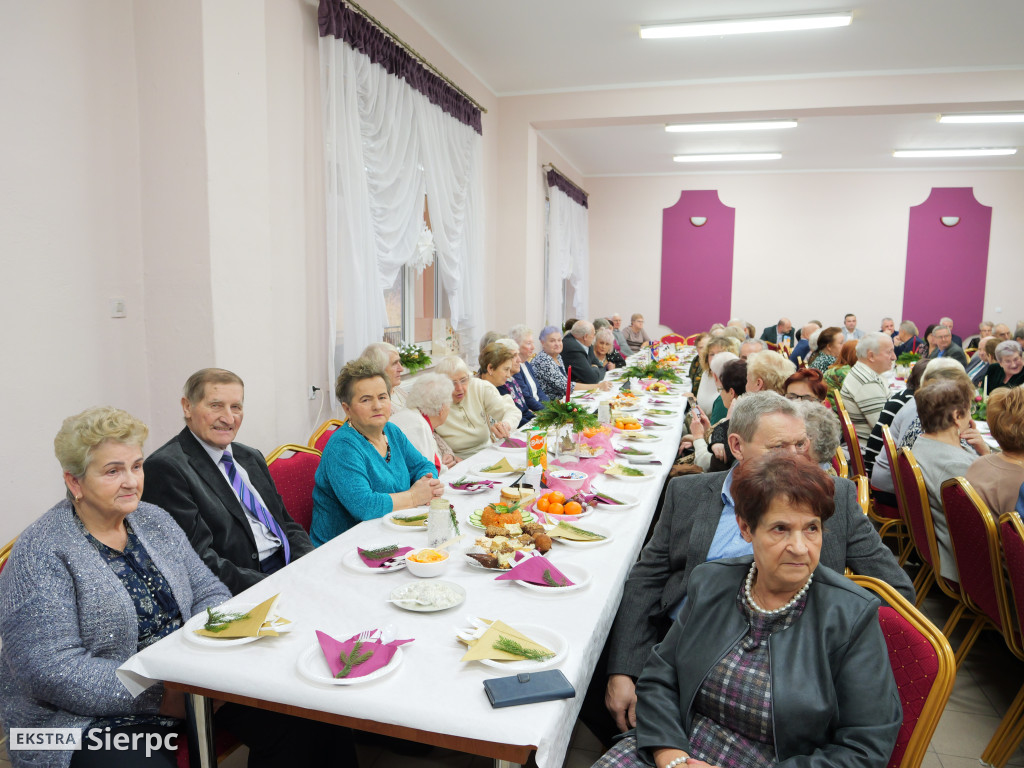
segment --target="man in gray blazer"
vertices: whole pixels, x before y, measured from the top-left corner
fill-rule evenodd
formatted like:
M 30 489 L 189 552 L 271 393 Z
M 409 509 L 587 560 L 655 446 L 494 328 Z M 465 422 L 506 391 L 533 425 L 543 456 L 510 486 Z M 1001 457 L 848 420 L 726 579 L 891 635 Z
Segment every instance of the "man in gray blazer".
M 935 341 L 935 346 L 928 355 L 928 359 L 935 359 L 941 357 L 947 357 L 955 360 L 966 368 L 968 364 L 968 360 L 962 347 L 955 342 L 950 329 L 942 325 L 938 325 L 933 330 L 932 335 Z
M 212 571 L 235 595 L 314 548 L 305 530 L 292 519 L 275 487 L 261 453 L 234 440 L 243 418 L 244 385 L 238 375 L 222 369 L 211 368 L 198 371 L 187 380 L 182 405 L 186 427 L 144 461 L 145 485 L 142 499 L 164 508 L 180 524 L 191 544 Z
M 605 704 L 621 732 L 635 725 L 635 683 L 653 646 L 663 638 L 686 596 L 688 578 L 695 567 L 705 561 L 750 554 L 749 545 L 740 536 L 730 492 L 732 471 L 684 476 L 671 480 L 655 531 L 629 575 L 609 640 Z M 857 502 L 856 486 L 848 480 L 835 478 L 835 513 L 825 527 L 820 562 L 841 574 L 845 568 L 886 581 L 913 602 L 914 592 L 910 579 L 882 541 Z M 805 452 L 808 441 L 804 423 L 791 403 L 773 391 L 748 394 L 735 401 L 730 419 L 729 446 L 738 463 L 748 457 L 778 450 Z M 809 465 L 808 471 L 820 471 Z

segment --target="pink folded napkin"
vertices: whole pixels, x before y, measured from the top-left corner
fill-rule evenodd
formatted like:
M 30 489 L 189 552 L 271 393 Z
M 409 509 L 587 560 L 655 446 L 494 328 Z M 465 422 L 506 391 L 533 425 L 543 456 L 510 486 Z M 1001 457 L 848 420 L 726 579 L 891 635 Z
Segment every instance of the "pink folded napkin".
M 642 423 L 644 427 L 659 426 L 666 426 L 659 422 L 649 419 L 645 418 Z
M 360 640 L 359 633 L 344 641 L 339 641 L 317 629 L 317 637 L 333 677 L 338 678 L 351 678 L 365 676 L 388 665 L 399 646 L 410 642 L 414 639 L 397 640 L 384 644 L 379 641 L 379 630 L 375 630 L 376 639 Z
M 508 448 L 525 448 L 527 445 L 526 441 L 520 439 L 508 437 L 501 443 L 501 447 Z
M 398 561 L 400 557 L 408 552 L 413 550 L 413 547 L 394 547 L 379 548 L 374 550 L 367 550 L 357 546 L 358 555 L 368 567 L 372 568 L 393 567 Z
M 517 564 L 507 571 L 498 576 L 495 580 L 510 580 L 521 581 L 555 588 L 573 586 L 573 582 L 551 563 L 548 559 L 536 552 L 528 555 L 517 552 L 516 556 Z

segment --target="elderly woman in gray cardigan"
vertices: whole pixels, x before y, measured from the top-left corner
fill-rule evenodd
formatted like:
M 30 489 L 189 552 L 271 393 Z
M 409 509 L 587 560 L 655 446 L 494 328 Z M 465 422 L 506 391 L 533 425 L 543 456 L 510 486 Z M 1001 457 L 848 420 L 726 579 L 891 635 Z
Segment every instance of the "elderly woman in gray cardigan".
M 169 515 L 156 506 L 140 502 L 143 482 L 141 446 L 149 431 L 144 424 L 122 410 L 95 407 L 65 421 L 54 442 L 69 496 L 21 533 L 0 579 L 0 711 L 5 729 L 23 727 L 124 729 L 163 735 L 173 733 L 184 713 L 183 696 L 156 685 L 134 699 L 114 675 L 118 666 L 137 651 L 179 627 L 186 618 L 231 596 L 193 551 L 186 536 Z M 68 766 L 75 756 L 75 765 L 103 764 L 104 756 L 84 751 L 10 750 L 13 765 Z M 148 764 L 161 764 L 156 754 Z
M 115 676 L 115 670 L 132 655 L 180 627 L 188 618 L 231 597 L 228 589 L 212 574 L 192 548 L 184 532 L 163 509 L 140 501 L 143 488 L 142 447 L 149 429 L 126 411 L 100 406 L 66 419 L 54 442 L 69 496 L 28 527 L 20 536 L 0 577 L 0 716 L 9 735 L 10 728 L 83 728 L 81 751 L 10 750 L 12 765 L 66 767 L 175 766 L 176 732 L 184 715 L 184 695 L 156 685 L 134 699 Z M 216 722 L 250 745 L 250 766 L 275 747 L 262 733 L 271 731 L 265 718 L 285 717 L 228 704 L 219 710 Z M 94 749 L 89 730 L 98 729 L 100 746 L 124 732 L 138 749 L 106 752 Z M 274 742 L 290 737 L 293 717 L 275 721 Z M 345 753 L 345 734 L 334 742 Z M 157 738 L 162 748 L 147 756 Z

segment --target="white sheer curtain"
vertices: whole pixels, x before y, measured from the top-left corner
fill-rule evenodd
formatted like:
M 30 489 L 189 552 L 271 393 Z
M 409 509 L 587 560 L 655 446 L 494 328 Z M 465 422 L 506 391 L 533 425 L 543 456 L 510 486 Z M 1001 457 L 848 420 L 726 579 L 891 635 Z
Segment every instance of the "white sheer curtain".
M 482 153 L 480 137 L 472 128 L 449 116 L 405 82 L 337 38 L 320 37 L 320 57 L 325 146 L 327 221 L 327 284 L 329 328 L 328 373 L 332 382 L 341 362 L 356 358 L 369 342 L 381 340 L 387 319 L 383 293 L 393 285 L 403 266 L 417 261 L 417 241 L 422 227 L 425 195 L 429 207 L 439 270 L 452 310 L 451 322 L 466 338 L 475 337 L 482 313 L 480 260 L 483 246 Z M 343 339 L 342 360 L 336 360 L 339 304 L 341 309 Z
M 573 200 L 559 188 L 552 185 L 549 189 L 548 231 L 548 272 L 546 276 L 547 312 L 547 324 L 560 326 L 566 317 L 586 318 L 588 313 L 589 253 L 588 228 L 588 209 Z M 563 307 L 562 280 L 568 280 L 574 289 L 572 307 Z

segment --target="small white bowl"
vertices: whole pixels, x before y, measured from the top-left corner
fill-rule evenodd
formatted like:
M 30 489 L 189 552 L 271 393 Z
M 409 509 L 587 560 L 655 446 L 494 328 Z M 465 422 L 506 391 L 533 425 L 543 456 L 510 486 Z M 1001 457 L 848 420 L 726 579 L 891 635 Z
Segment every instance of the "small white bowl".
M 563 482 L 570 488 L 574 490 L 579 490 L 587 478 L 587 474 L 581 471 L 558 469 L 548 471 L 549 476 L 557 479 Z
M 444 559 L 436 562 L 418 562 L 412 559 L 412 557 L 431 548 L 412 550 L 405 555 L 405 559 L 408 571 L 415 576 L 423 578 L 429 578 L 439 576 L 447 569 L 450 559 L 450 553 L 444 550 L 434 550 L 439 552 L 444 555 Z

